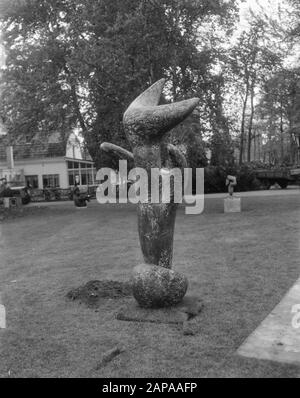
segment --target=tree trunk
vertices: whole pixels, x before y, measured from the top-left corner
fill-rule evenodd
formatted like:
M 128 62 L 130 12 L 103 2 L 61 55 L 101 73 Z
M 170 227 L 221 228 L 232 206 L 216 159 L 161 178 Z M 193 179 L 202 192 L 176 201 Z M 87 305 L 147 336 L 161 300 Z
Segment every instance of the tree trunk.
M 284 137 L 283 120 L 283 107 L 282 100 L 281 98 L 280 105 L 280 141 L 281 145 L 280 152 L 280 160 L 282 164 L 284 160 Z
M 253 151 L 253 159 L 255 162 L 256 158 L 256 140 L 257 136 L 254 130 L 253 139 L 254 146 Z
M 151 49 L 149 44 L 148 43 L 147 47 L 149 63 L 149 76 L 150 84 L 152 85 L 155 81 L 154 71 L 152 59 L 151 53 Z
M 251 160 L 251 148 L 252 136 L 252 132 L 254 113 L 254 94 L 255 76 L 251 84 L 250 100 L 251 102 L 251 111 L 248 129 L 248 138 L 247 157 L 247 161 L 250 162 Z
M 248 93 L 249 89 L 248 82 L 247 83 L 245 97 L 243 103 L 242 117 L 241 126 L 240 146 L 239 163 L 241 165 L 243 161 L 244 144 L 245 140 L 245 124 L 246 114 L 246 110 L 248 99 Z
M 292 125 L 292 121 L 293 120 L 289 119 L 289 128 L 290 134 L 289 132 L 290 138 L 290 163 L 293 164 L 294 164 L 295 157 L 294 154 L 294 145 L 293 136 L 291 131 Z

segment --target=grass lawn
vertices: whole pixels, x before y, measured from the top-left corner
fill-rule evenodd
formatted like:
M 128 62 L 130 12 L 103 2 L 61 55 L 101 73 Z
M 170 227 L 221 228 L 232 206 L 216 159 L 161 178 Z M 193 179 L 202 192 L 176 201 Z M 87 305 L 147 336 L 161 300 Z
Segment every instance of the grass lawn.
M 194 336 L 183 336 L 181 328 L 175 325 L 123 322 L 115 319 L 115 313 L 125 299 L 103 301 L 97 310 L 66 300 L 65 295 L 69 290 L 94 279 L 110 279 L 124 281 L 129 278 L 132 267 L 142 261 L 138 240 L 136 214 L 134 206 L 99 205 L 93 202 L 86 210 L 79 210 L 71 205 L 25 209 L 23 217 L 5 220 L 0 225 L 0 291 L 7 313 L 7 329 L 0 331 L 0 377 L 296 377 L 300 375 L 300 367 L 267 361 L 243 358 L 236 355 L 236 351 L 246 338 L 271 311 L 300 275 L 299 257 L 300 195 L 243 198 L 243 212 L 239 214 L 223 214 L 223 199 L 206 199 L 204 214 L 186 217 L 183 207 L 178 211 L 174 247 L 174 268 L 186 274 L 190 282 L 189 293 L 201 296 L 206 304 L 201 315 L 201 332 Z M 101 369 L 97 365 L 104 352 L 121 343 L 126 350 Z

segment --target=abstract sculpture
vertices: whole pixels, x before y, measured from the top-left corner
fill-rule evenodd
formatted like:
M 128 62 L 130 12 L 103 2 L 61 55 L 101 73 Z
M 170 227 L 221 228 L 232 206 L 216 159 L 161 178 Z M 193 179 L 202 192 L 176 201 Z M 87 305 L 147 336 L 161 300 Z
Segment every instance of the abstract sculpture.
M 124 114 L 123 121 L 126 137 L 132 149 L 132 153 L 113 144 L 103 143 L 100 147 L 106 151 L 111 151 L 126 159 L 133 159 L 135 166 L 146 170 L 149 177 L 148 186 L 148 203 L 138 203 L 138 228 L 141 247 L 145 263 L 134 268 L 133 277 L 133 295 L 141 307 L 150 308 L 166 307 L 178 304 L 185 295 L 188 285 L 186 277 L 171 269 L 172 265 L 173 240 L 176 212 L 178 204 L 174 202 L 174 186 L 171 190 L 171 198 L 170 203 L 151 203 L 151 169 L 157 168 L 167 173 L 174 168 L 183 168 L 187 167 L 184 155 L 173 145 L 166 143 L 164 139 L 166 133 L 184 120 L 197 106 L 199 99 L 195 98 L 175 103 L 163 105 L 158 105 L 165 82 L 162 78 L 154 84 L 133 101 Z
M 241 198 L 233 195 L 234 193 L 234 188 L 237 184 L 237 179 L 235 176 L 227 175 L 226 180 L 226 186 L 228 186 L 228 191 L 229 195 L 228 197 L 224 199 L 224 212 L 227 213 L 236 213 L 241 212 Z
M 235 176 L 227 175 L 226 182 L 226 186 L 228 186 L 228 192 L 230 197 L 232 197 L 234 192 L 234 188 L 237 184 L 237 180 Z

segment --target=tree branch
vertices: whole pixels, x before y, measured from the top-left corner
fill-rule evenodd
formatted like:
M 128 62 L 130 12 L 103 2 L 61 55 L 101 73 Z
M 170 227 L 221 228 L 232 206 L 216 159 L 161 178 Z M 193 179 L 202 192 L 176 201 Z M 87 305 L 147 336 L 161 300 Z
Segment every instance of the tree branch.
M 76 91 L 76 86 L 71 76 L 71 74 L 69 69 L 65 61 L 64 60 L 64 65 L 63 67 L 65 72 L 69 78 L 70 81 L 71 91 L 72 96 L 75 108 L 75 111 L 81 128 L 84 133 L 87 133 L 88 129 L 85 122 L 81 112 L 79 103 Z

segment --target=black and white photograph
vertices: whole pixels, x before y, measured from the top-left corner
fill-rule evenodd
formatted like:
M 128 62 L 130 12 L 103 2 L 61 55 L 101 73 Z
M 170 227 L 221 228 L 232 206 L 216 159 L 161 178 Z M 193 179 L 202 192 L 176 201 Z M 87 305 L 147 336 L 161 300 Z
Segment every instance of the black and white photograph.
M 76 379 L 77 387 L 89 380 L 92 393 L 121 393 L 132 396 L 146 392 L 170 392 L 201 393 L 204 379 L 300 379 L 300 0 L 0 0 L 0 379 L 5 382 L 29 379 L 34 383 L 41 379 Z

